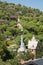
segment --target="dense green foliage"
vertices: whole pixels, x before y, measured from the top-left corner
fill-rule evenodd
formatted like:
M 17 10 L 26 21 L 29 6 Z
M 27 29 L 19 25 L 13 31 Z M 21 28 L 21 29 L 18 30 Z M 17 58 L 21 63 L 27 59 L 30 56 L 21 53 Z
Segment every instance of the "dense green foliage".
M 36 39 L 40 41 L 40 46 L 41 48 L 38 54 L 37 55 L 38 57 L 42 57 L 43 55 L 43 12 L 37 9 L 34 9 L 30 7 L 29 8 L 25 6 L 21 6 L 20 4 L 16 5 L 11 3 L 4 2 L 0 2 L 0 65 L 2 64 L 3 65 L 16 65 L 14 64 L 18 65 L 19 64 L 18 61 L 19 61 L 17 56 L 15 55 L 17 55 L 15 51 L 15 53 L 11 51 L 10 51 L 6 48 L 11 44 L 16 44 L 16 46 L 14 48 L 17 50 L 19 48 L 20 42 L 20 36 L 21 32 L 19 28 L 16 27 L 16 26 L 18 22 L 17 20 L 19 16 L 21 24 L 23 25 L 24 31 L 23 30 L 24 36 L 24 42 L 27 47 L 28 42 L 29 38 L 30 40 L 33 34 L 34 34 L 36 38 Z M 22 56 L 24 57 L 22 59 L 27 60 L 25 59 L 30 59 L 28 57 L 32 58 L 29 56 L 31 55 L 32 57 L 32 55 L 28 53 Z M 20 57 L 21 59 L 21 54 L 22 55 L 21 53 Z M 11 48 L 10 50 L 12 50 Z M 7 62 L 4 62 L 5 61 Z

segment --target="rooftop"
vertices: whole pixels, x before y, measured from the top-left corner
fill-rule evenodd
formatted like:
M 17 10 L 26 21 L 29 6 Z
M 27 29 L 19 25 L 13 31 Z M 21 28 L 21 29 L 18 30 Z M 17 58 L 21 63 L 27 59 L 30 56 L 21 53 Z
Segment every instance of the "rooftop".
M 38 44 L 38 41 L 36 40 L 34 34 L 32 38 L 32 39 L 28 41 L 28 49 L 36 49 Z

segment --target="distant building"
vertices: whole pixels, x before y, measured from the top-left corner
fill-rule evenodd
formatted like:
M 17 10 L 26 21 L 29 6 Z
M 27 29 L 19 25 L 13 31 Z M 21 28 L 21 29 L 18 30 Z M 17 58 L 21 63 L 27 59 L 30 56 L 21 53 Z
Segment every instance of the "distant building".
M 21 35 L 21 44 L 19 50 L 18 48 L 18 52 L 26 52 L 26 50 L 23 40 L 23 35 Z
M 0 23 L 4 23 L 5 24 L 10 22 L 6 19 L 0 19 Z
M 32 54 L 36 55 L 36 53 L 39 48 L 39 41 L 36 41 L 34 34 L 32 38 L 32 39 L 28 41 L 28 49 Z
M 18 23 L 20 30 L 21 28 L 21 33 L 22 31 L 21 36 L 21 44 L 19 50 L 18 48 L 18 52 L 26 52 L 26 50 L 23 40 L 23 29 L 22 25 Z M 18 18 L 18 22 L 20 21 Z
M 19 29 L 23 26 L 19 23 L 18 22 L 17 26 Z
M 18 22 L 17 26 L 20 30 L 22 27 L 22 25 L 19 18 L 18 17 Z
M 18 21 L 16 20 L 18 19 L 14 16 L 10 16 L 10 20 Z

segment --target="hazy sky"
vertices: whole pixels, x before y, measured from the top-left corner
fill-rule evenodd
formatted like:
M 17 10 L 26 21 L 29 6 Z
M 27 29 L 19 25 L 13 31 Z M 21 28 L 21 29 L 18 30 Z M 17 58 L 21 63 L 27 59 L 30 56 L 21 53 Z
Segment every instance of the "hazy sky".
M 29 7 L 36 8 L 37 8 L 43 11 L 43 0 L 0 0 L 1 1 L 5 1 L 17 4 L 21 4 Z

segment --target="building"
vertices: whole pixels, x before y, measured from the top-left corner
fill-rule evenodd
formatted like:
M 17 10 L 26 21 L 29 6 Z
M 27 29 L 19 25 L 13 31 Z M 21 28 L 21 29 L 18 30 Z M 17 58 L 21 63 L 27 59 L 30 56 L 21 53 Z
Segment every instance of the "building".
M 10 20 L 18 21 L 16 20 L 18 19 L 14 16 L 10 16 Z
M 26 50 L 23 40 L 23 28 L 21 24 L 19 23 L 18 23 L 19 27 L 21 30 L 21 44 L 19 50 L 18 48 L 18 52 L 26 52 Z M 18 22 L 20 21 L 18 17 Z M 20 25 L 19 26 L 19 24 L 20 24 Z
M 34 55 L 36 55 L 36 53 L 39 48 L 39 41 L 36 40 L 34 34 L 32 38 L 32 39 L 28 41 L 28 50 Z
M 17 26 L 20 30 L 22 27 L 22 25 L 19 18 L 18 17 L 18 22 Z
M 19 50 L 18 48 L 18 52 L 26 52 L 26 50 L 23 40 L 23 35 L 21 35 L 21 44 Z

